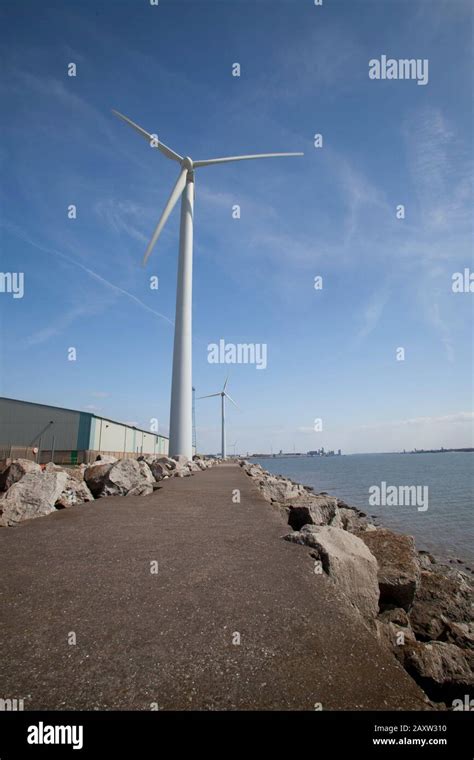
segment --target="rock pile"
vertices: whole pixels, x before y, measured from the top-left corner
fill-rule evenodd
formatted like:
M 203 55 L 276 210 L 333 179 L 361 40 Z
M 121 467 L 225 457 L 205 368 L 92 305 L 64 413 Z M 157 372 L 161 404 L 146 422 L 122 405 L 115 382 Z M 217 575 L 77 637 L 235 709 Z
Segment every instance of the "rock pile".
M 283 537 L 288 541 L 310 547 L 312 557 L 320 560 L 323 571 L 374 631 L 382 644 L 388 647 L 431 699 L 454 710 L 473 686 L 474 646 L 473 595 L 472 579 L 460 569 L 438 562 L 426 552 L 417 552 L 413 538 L 373 524 L 365 513 L 325 493 L 314 494 L 310 488 L 268 473 L 259 465 L 241 460 L 240 465 L 253 480 L 265 498 L 286 514 L 292 532 Z
M 165 456 L 142 456 L 137 459 L 118 459 L 105 455 L 99 455 L 94 463 L 73 468 L 63 468 L 52 463 L 42 466 L 29 460 L 17 459 L 4 468 L 0 476 L 0 527 L 14 526 L 25 520 L 47 515 L 58 509 L 66 508 L 108 496 L 138 496 L 151 494 L 161 480 L 171 477 L 186 477 L 214 465 L 216 460 L 195 457 L 192 462 L 183 457 L 175 459 Z

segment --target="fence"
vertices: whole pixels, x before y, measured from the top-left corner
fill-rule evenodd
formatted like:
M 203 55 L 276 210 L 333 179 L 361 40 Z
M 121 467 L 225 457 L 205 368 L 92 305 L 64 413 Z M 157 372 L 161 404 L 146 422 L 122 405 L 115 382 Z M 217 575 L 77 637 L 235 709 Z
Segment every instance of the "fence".
M 88 464 L 96 460 L 99 454 L 115 457 L 116 459 L 133 458 L 137 458 L 142 454 L 138 452 L 108 451 L 91 450 L 73 451 L 69 450 L 65 451 L 55 451 L 47 450 L 35 451 L 33 447 L 17 446 L 0 446 L 0 461 L 4 461 L 19 458 L 31 460 L 41 464 L 45 464 L 52 461 L 56 464 L 61 465 L 78 465 L 83 463 Z M 156 457 L 163 456 L 157 453 Z

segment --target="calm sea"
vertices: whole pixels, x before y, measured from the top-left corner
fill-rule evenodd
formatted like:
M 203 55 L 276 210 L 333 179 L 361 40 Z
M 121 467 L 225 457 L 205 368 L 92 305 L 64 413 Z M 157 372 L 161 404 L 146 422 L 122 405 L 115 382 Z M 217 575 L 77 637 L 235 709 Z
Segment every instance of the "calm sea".
M 474 562 L 474 517 L 473 504 L 474 482 L 474 453 L 453 452 L 433 454 L 368 454 L 327 457 L 283 457 L 255 459 L 268 471 L 288 477 L 303 484 L 313 486 L 316 492 L 325 491 L 361 509 L 369 515 L 377 517 L 376 523 L 414 536 L 418 548 L 431 551 L 440 558 L 459 558 L 469 563 Z M 428 486 L 428 509 L 420 512 L 416 506 L 369 506 L 369 488 L 375 485 L 380 486 L 383 480 L 388 486 Z

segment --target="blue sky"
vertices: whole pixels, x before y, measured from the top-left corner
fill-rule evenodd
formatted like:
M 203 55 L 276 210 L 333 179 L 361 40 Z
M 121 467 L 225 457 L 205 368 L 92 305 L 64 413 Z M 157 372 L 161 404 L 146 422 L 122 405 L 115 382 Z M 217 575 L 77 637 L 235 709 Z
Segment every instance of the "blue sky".
M 145 270 L 140 266 L 143 252 L 175 180 L 178 168 L 112 115 L 111 108 L 119 109 L 180 153 L 195 159 L 254 152 L 305 151 L 305 158 L 247 162 L 200 169 L 196 174 L 194 272 L 193 379 L 198 395 L 218 391 L 229 373 L 229 390 L 241 408 L 228 410 L 228 442 L 241 452 L 341 448 L 347 452 L 398 450 L 406 447 L 472 446 L 472 293 L 452 293 L 452 274 L 472 265 L 472 8 L 464 1 L 327 0 L 318 8 L 309 0 L 241 2 L 160 1 L 158 8 L 137 0 L 70 3 L 28 1 L 1 5 L 5 75 L 0 85 L 4 117 L 1 150 L 1 271 L 25 273 L 24 298 L 1 292 L 1 395 L 80 409 L 147 427 L 156 416 L 164 434 L 168 427 L 179 214 L 175 209 Z M 267 343 L 268 367 L 209 364 L 207 346 L 221 339 L 232 343 Z M 368 61 L 381 57 L 429 59 L 429 82 L 368 79 Z M 218 398 L 197 402 L 198 448 L 219 451 Z M 323 149 L 313 147 L 314 133 L 323 134 Z M 69 204 L 77 205 L 77 220 L 66 217 Z M 396 219 L 396 205 L 405 204 L 405 219 Z M 151 275 L 159 276 L 159 291 L 150 290 Z M 232 205 L 241 205 L 241 219 L 232 219 Z M 66 75 L 70 61 L 77 65 L 77 77 Z M 312 287 L 317 275 L 324 277 L 322 291 Z M 234 62 L 241 63 L 241 77 L 231 76 Z M 405 361 L 396 361 L 396 348 L 405 348 Z M 77 360 L 68 362 L 69 347 L 76 348 Z M 314 432 L 314 419 L 322 419 L 323 431 Z

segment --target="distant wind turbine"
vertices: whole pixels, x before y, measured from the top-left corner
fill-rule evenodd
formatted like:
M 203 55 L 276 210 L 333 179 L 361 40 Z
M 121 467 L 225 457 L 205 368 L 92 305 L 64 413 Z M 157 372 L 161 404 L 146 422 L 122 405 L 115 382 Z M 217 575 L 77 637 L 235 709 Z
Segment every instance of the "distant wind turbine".
M 236 408 L 239 408 L 235 402 L 226 391 L 228 380 L 227 376 L 222 391 L 197 398 L 201 399 L 220 396 L 221 398 L 221 453 L 222 459 L 226 459 L 226 439 L 225 416 L 225 400 L 226 398 L 233 403 Z
M 291 156 L 303 156 L 303 153 L 277 153 L 236 156 L 194 161 L 189 157 L 183 157 L 160 141 L 153 135 L 119 112 L 113 109 L 113 113 L 132 127 L 149 142 L 150 146 L 158 148 L 166 157 L 180 163 L 179 175 L 145 252 L 143 261 L 145 265 L 176 203 L 181 197 L 181 212 L 179 254 L 172 378 L 169 452 L 170 456 L 184 455 L 192 459 L 192 295 L 194 170 L 202 167 L 243 160 Z

